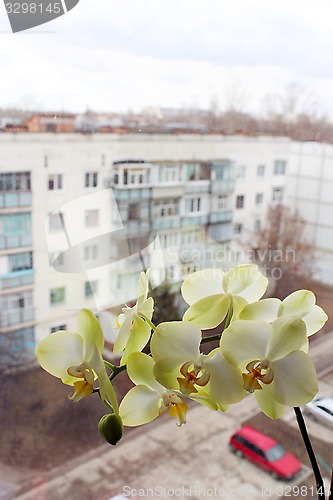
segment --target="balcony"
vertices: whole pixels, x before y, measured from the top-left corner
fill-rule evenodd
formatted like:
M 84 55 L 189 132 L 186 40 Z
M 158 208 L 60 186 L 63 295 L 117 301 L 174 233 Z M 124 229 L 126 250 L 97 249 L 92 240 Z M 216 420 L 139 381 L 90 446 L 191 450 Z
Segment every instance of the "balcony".
M 195 225 L 206 225 L 208 222 L 208 218 L 209 218 L 208 214 L 204 214 L 200 215 L 182 216 L 181 224 L 182 226 Z
M 0 208 L 26 207 L 31 206 L 32 202 L 32 196 L 31 192 L 25 191 L 19 192 L 21 191 L 10 192 L 0 193 Z
M 214 180 L 211 184 L 211 192 L 215 194 L 216 193 L 230 193 L 234 192 L 235 186 L 235 181 L 234 179 L 230 179 L 228 180 Z
M 27 270 L 9 273 L 5 275 L 0 276 L 0 288 L 1 290 L 15 287 L 19 287 L 33 284 L 34 279 L 33 270 L 31 269 Z
M 11 311 L 3 311 L 0 315 L 0 330 L 9 327 L 27 323 L 30 323 L 34 321 L 34 308 L 21 308 L 23 309 L 18 309 Z
M 28 247 L 32 246 L 32 234 L 20 234 L 18 235 L 4 235 L 0 236 L 0 250 L 3 249 L 15 248 Z
M 231 221 L 232 219 L 232 211 L 228 210 L 227 211 L 223 211 L 219 212 L 211 213 L 209 219 L 210 219 L 210 223 L 224 222 Z
M 164 229 L 172 228 L 176 228 L 180 227 L 180 217 L 179 215 L 176 215 L 172 216 L 167 216 L 155 218 L 152 221 L 152 228 L 154 231 Z

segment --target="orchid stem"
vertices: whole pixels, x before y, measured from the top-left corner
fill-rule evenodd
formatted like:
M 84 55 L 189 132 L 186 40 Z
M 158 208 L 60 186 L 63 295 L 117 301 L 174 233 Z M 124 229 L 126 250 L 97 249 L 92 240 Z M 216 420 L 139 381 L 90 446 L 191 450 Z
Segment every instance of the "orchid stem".
M 146 316 L 141 313 L 140 314 L 140 315 L 148 324 L 154 332 L 155 332 L 157 328 L 156 327 Z
M 233 308 L 232 303 L 229 308 L 227 316 L 224 327 L 224 331 L 229 326 L 233 315 Z
M 331 476 L 331 480 L 329 490 L 329 495 L 328 500 L 333 500 L 333 470 L 332 468 Z
M 211 336 L 203 337 L 200 343 L 201 344 L 202 344 L 218 340 L 220 340 L 221 336 L 221 334 L 219 334 Z
M 323 479 L 315 456 L 309 436 L 307 430 L 305 422 L 300 407 L 293 407 L 296 417 L 296 418 L 308 455 L 313 471 L 315 477 L 317 492 L 318 499 L 325 499 L 325 493 Z
M 126 370 L 126 365 L 121 365 L 123 366 L 115 367 L 114 368 L 113 373 L 109 376 L 109 380 L 111 381 L 121 372 Z
M 109 362 L 105 360 L 102 361 L 104 361 L 104 365 L 108 368 L 113 372 L 117 370 L 117 367 L 114 365 L 113 365 Z

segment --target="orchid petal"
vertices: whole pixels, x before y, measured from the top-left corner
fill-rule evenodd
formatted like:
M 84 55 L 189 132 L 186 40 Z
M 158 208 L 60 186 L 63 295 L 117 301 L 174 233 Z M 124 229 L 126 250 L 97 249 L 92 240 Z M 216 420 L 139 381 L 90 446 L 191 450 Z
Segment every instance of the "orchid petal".
M 139 309 L 143 302 L 146 300 L 149 288 L 149 270 L 146 271 L 148 272 L 141 272 L 139 277 L 138 288 L 137 294 L 138 298 L 137 300 L 138 308 Z
M 138 305 L 138 313 L 139 315 L 142 314 L 148 318 L 150 320 L 151 320 L 154 308 L 154 301 L 152 297 L 150 297 L 144 301 L 140 307 L 140 309 Z
M 208 394 L 210 399 L 222 406 L 238 402 L 247 394 L 243 387 L 243 380 L 240 370 L 226 361 L 219 350 L 220 349 L 216 349 L 213 355 L 206 358 L 204 364 L 205 368 L 210 374 L 210 380 L 205 389 Z
M 278 318 L 272 324 L 273 331 L 267 347 L 266 358 L 272 361 L 284 357 L 294 350 L 299 350 L 307 340 L 305 323 L 296 315 L 291 315 Z
M 82 309 L 78 315 L 78 331 L 79 335 L 83 338 L 85 358 L 88 360 L 89 354 L 92 350 L 94 345 L 97 347 L 99 354 L 102 354 L 104 346 L 104 335 L 100 324 L 98 320 L 94 314 L 90 310 L 86 309 Z
M 181 292 L 184 299 L 189 305 L 191 305 L 203 298 L 208 296 L 223 293 L 222 282 L 224 274 L 221 269 L 208 268 L 193 273 L 187 276 L 184 281 L 181 288 Z
M 257 265 L 251 264 L 243 265 L 235 266 L 225 273 L 223 280 L 223 288 L 226 293 L 230 293 L 235 295 L 239 295 L 250 303 L 258 300 L 262 297 L 266 290 L 268 284 L 268 280 L 260 271 Z
M 220 342 L 220 346 L 222 353 L 226 360 L 235 366 L 246 364 L 250 361 L 265 358 L 268 342 L 272 333 L 272 328 L 270 324 L 262 321 L 255 321 L 235 320 L 223 333 Z
M 306 324 L 307 330 L 307 334 L 311 335 L 319 330 L 324 325 L 328 318 L 322 308 L 315 304 L 316 300 L 315 296 L 312 291 L 304 290 L 295 291 L 283 300 L 278 312 L 279 316 L 291 314 L 296 314 L 300 316 Z
M 283 300 L 281 304 L 279 312 L 279 316 L 292 314 L 296 314 L 302 317 L 310 312 L 315 305 L 316 300 L 314 293 L 308 290 L 299 290 L 292 293 Z
M 162 396 L 157 392 L 144 385 L 139 385 L 129 390 L 123 399 L 119 407 L 119 413 L 125 426 L 135 426 L 147 423 L 153 420 L 158 416 L 162 401 Z
M 151 328 L 149 324 L 140 317 L 136 317 L 128 340 L 126 346 L 124 353 L 121 360 L 121 365 L 126 365 L 128 357 L 131 353 L 141 351 L 147 344 L 149 340 L 151 332 Z
M 238 320 L 240 315 L 242 311 L 248 304 L 248 303 L 243 297 L 235 295 L 230 295 L 231 299 L 232 315 L 232 321 Z
M 262 390 L 258 390 L 254 392 L 254 396 L 258 404 L 261 409 L 269 418 L 274 419 L 281 417 L 285 410 L 285 406 L 276 401 L 272 396 L 272 389 L 271 385 L 263 385 Z
M 122 324 L 119 330 L 115 341 L 114 346 L 113 352 L 116 354 L 120 353 L 125 348 L 131 333 L 132 323 L 135 312 L 134 308 L 127 308 L 122 310 L 124 311 L 123 315 L 124 319 Z
M 196 302 L 188 308 L 183 317 L 183 321 L 189 321 L 196 324 L 201 329 L 209 329 L 214 328 L 222 322 L 227 314 L 230 304 L 230 295 L 218 294 L 216 295 L 211 295 Z
M 42 368 L 52 375 L 61 379 L 65 384 L 72 385 L 77 381 L 77 378 L 69 376 L 66 370 L 72 366 L 78 366 L 84 361 L 83 344 L 83 340 L 80 335 L 66 331 L 59 331 L 50 335 L 38 343 L 37 350 L 37 359 Z
M 246 320 L 260 320 L 268 322 L 272 322 L 277 318 L 278 314 L 278 310 L 281 303 L 280 299 L 272 298 L 264 299 L 252 303 L 245 306 L 240 312 L 239 319 Z
M 179 390 L 179 386 L 178 377 L 180 377 L 181 373 L 180 372 L 179 367 L 177 367 L 173 370 L 169 372 L 166 372 L 162 370 L 159 366 L 155 364 L 153 371 L 155 378 L 158 382 L 160 384 L 164 387 L 169 389 L 173 391 L 178 390 Z
M 128 357 L 127 366 L 127 372 L 130 378 L 135 385 L 145 385 L 149 387 L 149 388 L 158 392 L 163 392 L 164 390 L 163 386 L 156 380 L 153 372 L 155 363 L 151 357 L 141 352 L 134 352 Z
M 300 406 L 305 404 L 312 400 L 318 391 L 318 384 L 315 369 L 312 361 L 308 355 L 302 351 L 295 351 L 281 359 L 272 362 L 271 367 L 274 373 L 274 379 L 271 385 L 272 395 L 279 403 L 289 406 Z
M 303 320 L 306 325 L 307 333 L 308 337 L 309 336 L 315 333 L 321 329 L 329 318 L 322 308 L 317 305 L 315 305 L 311 311 L 309 313 L 302 317 Z
M 153 334 L 150 345 L 151 350 L 154 361 L 163 371 L 170 372 L 179 367 L 186 361 L 196 360 L 199 355 L 199 346 L 202 336 L 201 331 L 197 326 L 190 322 L 182 321 L 169 322 L 161 323 Z

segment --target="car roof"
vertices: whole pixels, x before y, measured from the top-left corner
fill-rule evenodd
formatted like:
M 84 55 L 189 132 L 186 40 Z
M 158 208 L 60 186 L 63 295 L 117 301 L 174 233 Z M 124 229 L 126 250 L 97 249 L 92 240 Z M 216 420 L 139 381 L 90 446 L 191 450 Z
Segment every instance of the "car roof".
M 320 405 L 325 407 L 332 411 L 333 411 L 333 398 L 331 397 L 323 397 L 321 398 L 315 399 L 314 402 L 316 405 L 316 406 Z
M 261 448 L 261 449 L 266 450 L 271 448 L 278 443 L 273 439 L 259 431 L 249 426 L 244 426 L 238 430 L 235 434 L 237 434 L 247 439 Z

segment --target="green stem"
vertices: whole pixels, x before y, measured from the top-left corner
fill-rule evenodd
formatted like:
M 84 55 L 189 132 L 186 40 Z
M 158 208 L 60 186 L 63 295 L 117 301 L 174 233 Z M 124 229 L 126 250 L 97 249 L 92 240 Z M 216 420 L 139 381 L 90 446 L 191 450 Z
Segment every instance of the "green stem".
M 233 308 L 232 303 L 231 303 L 229 308 L 226 320 L 224 327 L 224 331 L 230 324 L 232 319 L 233 313 Z
M 220 340 L 221 336 L 221 334 L 219 334 L 211 336 L 203 337 L 200 343 L 201 344 L 202 344 L 218 340 Z
M 144 314 L 140 313 L 140 315 L 142 318 L 143 319 L 147 322 L 153 331 L 155 332 L 157 328 L 156 327 Z
M 113 372 L 118 368 L 114 365 L 113 365 L 109 362 L 105 360 L 102 361 L 104 361 L 104 365 L 108 368 Z
M 121 365 L 123 366 L 115 367 L 114 367 L 115 369 L 111 375 L 109 376 L 109 380 L 111 381 L 120 373 L 126 370 L 126 365 Z
M 294 410 L 303 441 L 305 445 L 308 455 L 313 471 L 315 477 L 317 492 L 318 499 L 325 499 L 325 493 L 323 480 L 312 446 L 307 430 L 305 422 L 301 411 L 299 407 L 294 407 Z

